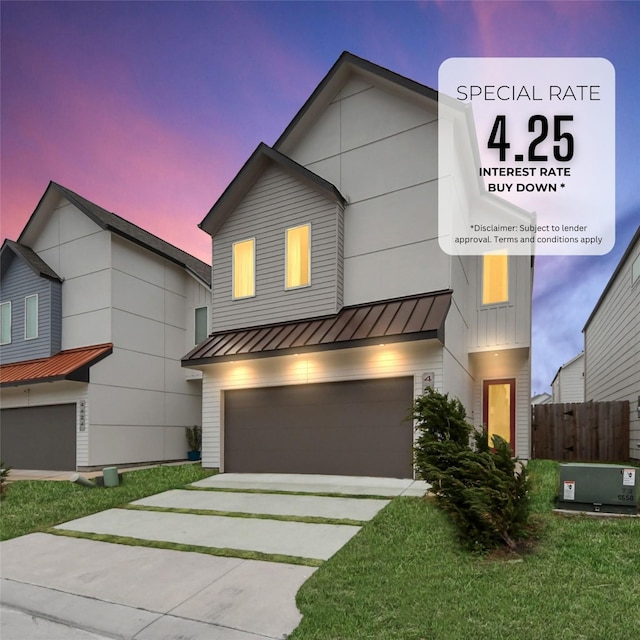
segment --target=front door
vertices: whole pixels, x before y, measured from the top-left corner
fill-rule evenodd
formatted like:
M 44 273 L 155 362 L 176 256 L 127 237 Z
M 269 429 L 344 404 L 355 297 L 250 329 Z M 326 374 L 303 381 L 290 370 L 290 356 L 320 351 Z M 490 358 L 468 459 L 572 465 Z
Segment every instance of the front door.
M 483 384 L 483 420 L 488 432 L 490 447 L 493 435 L 498 435 L 509 443 L 513 452 L 515 453 L 515 379 L 502 379 L 498 380 L 485 380 Z

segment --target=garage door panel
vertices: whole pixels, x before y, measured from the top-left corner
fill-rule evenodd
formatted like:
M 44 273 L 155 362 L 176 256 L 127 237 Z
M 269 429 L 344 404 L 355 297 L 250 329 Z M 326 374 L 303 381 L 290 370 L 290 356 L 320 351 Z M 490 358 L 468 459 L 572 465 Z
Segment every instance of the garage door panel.
M 225 470 L 231 472 L 316 473 L 402 477 L 412 477 L 412 423 L 407 419 L 413 399 L 413 378 L 401 378 L 330 383 L 229 391 L 225 393 Z
M 0 459 L 15 469 L 70 470 L 76 469 L 76 405 L 72 404 L 4 409 L 1 411 L 0 426 Z

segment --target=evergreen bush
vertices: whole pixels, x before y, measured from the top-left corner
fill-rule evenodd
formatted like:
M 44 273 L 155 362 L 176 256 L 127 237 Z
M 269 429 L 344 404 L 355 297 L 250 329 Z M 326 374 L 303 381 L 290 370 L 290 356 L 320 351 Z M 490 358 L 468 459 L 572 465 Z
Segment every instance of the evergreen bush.
M 466 411 L 459 400 L 427 387 L 424 394 L 415 400 L 412 413 L 418 434 L 414 450 L 415 465 L 420 476 L 429 483 L 437 505 L 449 513 L 464 543 L 473 550 L 484 551 L 504 544 L 515 551 L 518 541 L 527 536 L 530 511 L 529 500 L 529 482 L 526 467 L 516 470 L 518 460 L 513 458 L 509 444 L 502 438 L 494 436 L 491 448 L 486 433 L 476 431 L 466 420 Z

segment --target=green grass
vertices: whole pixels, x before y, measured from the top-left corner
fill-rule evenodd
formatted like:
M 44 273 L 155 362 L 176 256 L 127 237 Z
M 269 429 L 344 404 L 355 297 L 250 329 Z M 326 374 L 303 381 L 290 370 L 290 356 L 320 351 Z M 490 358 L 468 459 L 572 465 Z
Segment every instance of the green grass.
M 238 549 L 220 548 L 186 544 L 167 541 L 159 541 L 136 538 L 132 537 L 57 529 L 48 529 L 47 533 L 62 536 L 88 539 L 119 544 L 200 553 L 207 555 L 265 561 L 317 567 L 322 564 L 324 560 L 277 554 L 270 554 L 261 552 Z
M 187 464 L 181 465 L 162 466 L 125 473 L 121 484 L 117 487 L 88 489 L 69 482 L 61 481 L 17 481 L 11 483 L 0 507 L 0 541 L 37 531 L 41 531 L 60 523 L 124 504 L 165 490 L 182 488 L 187 484 L 211 475 L 213 471 L 203 471 L 200 465 Z
M 522 557 L 477 557 L 463 551 L 446 516 L 425 499 L 397 498 L 303 585 L 296 598 L 304 619 L 290 640 L 557 640 L 620 640 L 637 637 L 640 626 L 640 519 L 621 518 L 565 517 L 550 513 L 557 483 L 557 464 L 545 461 L 532 461 L 529 467 L 534 484 L 533 510 L 540 523 L 540 537 L 534 550 Z

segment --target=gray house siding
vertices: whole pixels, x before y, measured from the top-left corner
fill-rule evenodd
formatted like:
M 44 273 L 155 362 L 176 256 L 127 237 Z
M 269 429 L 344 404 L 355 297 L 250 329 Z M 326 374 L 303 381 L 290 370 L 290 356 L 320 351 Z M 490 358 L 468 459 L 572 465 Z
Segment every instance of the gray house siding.
M 342 208 L 279 168 L 271 167 L 265 171 L 228 220 L 213 238 L 213 331 L 232 329 L 336 313 L 342 305 L 342 275 L 343 213 Z M 308 223 L 311 225 L 311 285 L 285 291 L 285 229 Z M 255 237 L 255 293 L 253 297 L 234 300 L 232 296 L 232 243 Z
M 0 302 L 11 302 L 11 343 L 0 346 L 0 362 L 4 364 L 40 358 L 46 358 L 60 351 L 61 345 L 61 283 L 38 276 L 20 259 L 14 258 L 3 274 L 0 295 Z M 25 340 L 25 297 L 38 294 L 38 333 L 37 338 Z

